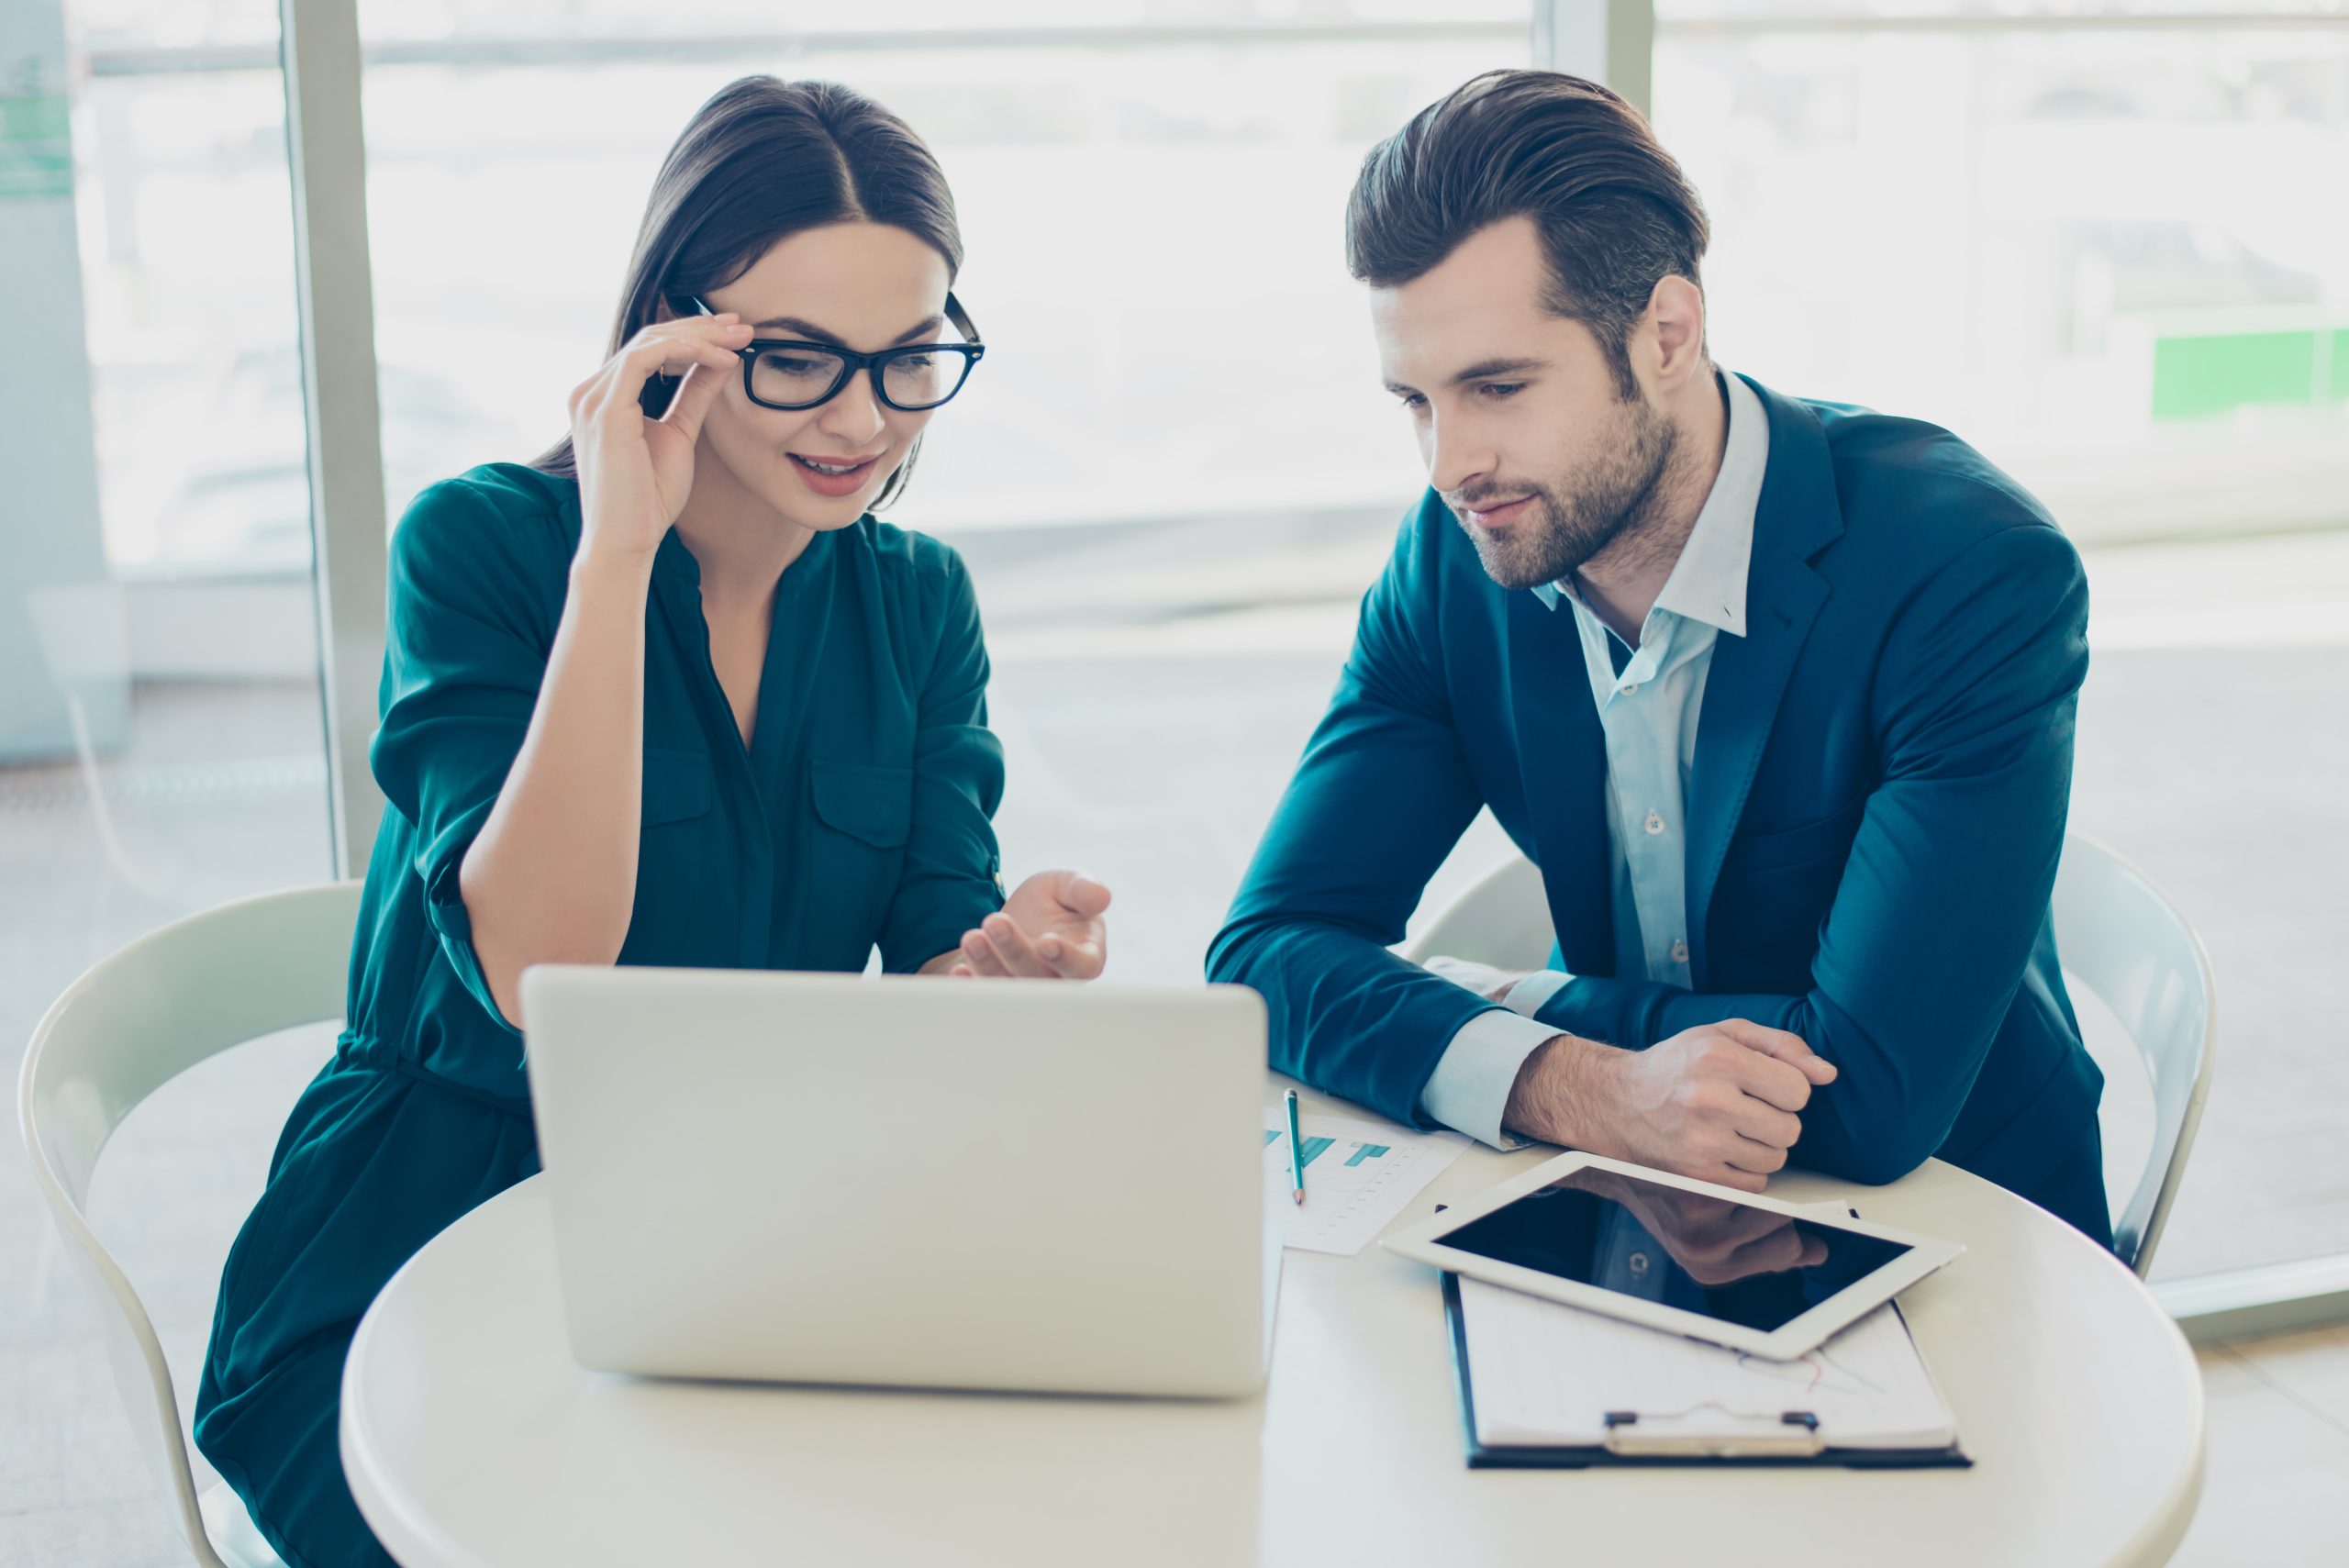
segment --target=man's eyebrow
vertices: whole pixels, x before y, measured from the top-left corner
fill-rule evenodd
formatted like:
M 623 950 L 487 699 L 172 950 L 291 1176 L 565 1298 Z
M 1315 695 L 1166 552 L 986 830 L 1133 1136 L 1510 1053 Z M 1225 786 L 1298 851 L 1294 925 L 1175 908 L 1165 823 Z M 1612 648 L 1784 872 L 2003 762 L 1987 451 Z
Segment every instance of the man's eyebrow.
M 1518 375 L 1547 368 L 1547 361 L 1537 358 L 1521 357 L 1488 359 L 1473 364 L 1448 377 L 1448 384 L 1457 386 L 1478 381 Z M 1387 392 L 1399 397 L 1418 395 L 1418 389 L 1399 382 L 1388 381 L 1383 384 Z
M 1456 386 L 1477 381 L 1518 375 L 1544 368 L 1546 361 L 1538 358 L 1487 359 L 1471 365 L 1454 373 L 1450 379 L 1450 384 Z
M 804 318 L 787 316 L 763 319 L 754 324 L 754 329 L 778 328 L 792 333 L 804 339 L 843 348 L 848 346 L 841 337 Z M 894 347 L 907 344 L 935 331 L 945 323 L 942 316 L 934 315 L 896 336 L 888 346 Z

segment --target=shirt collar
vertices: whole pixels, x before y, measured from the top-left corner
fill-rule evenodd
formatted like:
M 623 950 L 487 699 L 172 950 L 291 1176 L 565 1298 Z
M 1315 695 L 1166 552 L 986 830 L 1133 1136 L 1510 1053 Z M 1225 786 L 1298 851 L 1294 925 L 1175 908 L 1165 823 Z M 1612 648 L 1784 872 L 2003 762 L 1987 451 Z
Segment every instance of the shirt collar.
M 1746 594 L 1756 515 L 1768 457 L 1768 419 L 1757 395 L 1739 375 L 1720 373 L 1726 397 L 1727 427 L 1722 460 L 1716 479 L 1654 607 L 1742 637 L 1746 627 Z M 1536 584 L 1531 590 L 1546 607 L 1556 610 L 1562 592 L 1572 594 L 1571 583 Z

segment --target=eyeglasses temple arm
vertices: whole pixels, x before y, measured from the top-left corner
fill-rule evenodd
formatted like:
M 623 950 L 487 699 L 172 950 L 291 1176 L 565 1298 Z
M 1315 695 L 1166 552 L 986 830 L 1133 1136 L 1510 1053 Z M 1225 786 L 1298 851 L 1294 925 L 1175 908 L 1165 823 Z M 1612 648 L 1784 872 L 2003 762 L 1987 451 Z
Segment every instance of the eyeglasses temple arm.
M 955 295 L 951 291 L 945 299 L 944 312 L 948 322 L 959 331 L 967 342 L 974 346 L 980 345 L 982 340 L 973 322 Z

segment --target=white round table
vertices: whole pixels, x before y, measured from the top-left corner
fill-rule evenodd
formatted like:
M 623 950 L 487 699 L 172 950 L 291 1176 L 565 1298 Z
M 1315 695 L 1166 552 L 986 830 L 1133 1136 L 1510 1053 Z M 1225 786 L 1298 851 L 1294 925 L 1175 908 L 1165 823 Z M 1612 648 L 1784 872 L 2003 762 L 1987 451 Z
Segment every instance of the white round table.
M 1846 1195 L 1866 1218 L 1964 1241 L 1966 1253 L 1901 1297 L 1909 1326 L 1956 1415 L 1970 1470 L 1728 1468 L 1468 1471 L 1436 1273 L 1372 1246 L 1356 1257 L 1287 1253 L 1269 1388 L 1262 1398 L 1219 1404 L 903 1393 L 641 1381 L 583 1372 L 567 1351 L 543 1178 L 523 1183 L 451 1226 L 395 1276 L 362 1322 L 344 1373 L 341 1458 L 362 1515 L 404 1568 L 640 1568 L 649 1563 L 1227 1564 L 1522 1562 L 1940 1565 L 2148 1564 L 2165 1562 L 2191 1519 L 2202 1475 L 2202 1385 L 2185 1339 L 2132 1273 L 2045 1212 L 1954 1168 L 1934 1162 L 1891 1187 L 1858 1188 L 1798 1173 L 1773 1182 L 1772 1195 L 1800 1203 Z M 1416 1218 L 1545 1156 L 1467 1151 L 1406 1212 Z

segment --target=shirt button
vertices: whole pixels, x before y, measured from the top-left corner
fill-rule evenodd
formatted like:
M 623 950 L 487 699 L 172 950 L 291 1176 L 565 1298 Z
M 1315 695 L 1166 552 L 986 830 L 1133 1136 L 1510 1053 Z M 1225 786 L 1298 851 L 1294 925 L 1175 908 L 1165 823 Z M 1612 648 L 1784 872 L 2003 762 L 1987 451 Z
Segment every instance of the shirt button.
M 1670 955 L 1674 962 L 1686 964 L 1689 959 L 1689 950 L 1685 940 L 1675 940 L 1670 951 Z
M 1665 825 L 1659 814 L 1652 810 L 1648 815 L 1644 823 L 1644 829 L 1651 836 L 1661 834 L 1664 829 Z
M 1620 689 L 1623 695 L 1629 695 L 1635 694 L 1639 688 L 1640 683 L 1636 682 L 1623 684 Z
M 1643 1276 L 1648 1271 L 1651 1265 L 1651 1260 L 1644 1251 L 1634 1251 L 1628 1256 L 1627 1261 L 1629 1271 L 1634 1277 Z

